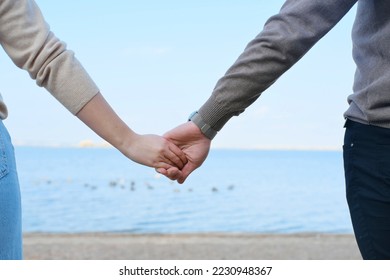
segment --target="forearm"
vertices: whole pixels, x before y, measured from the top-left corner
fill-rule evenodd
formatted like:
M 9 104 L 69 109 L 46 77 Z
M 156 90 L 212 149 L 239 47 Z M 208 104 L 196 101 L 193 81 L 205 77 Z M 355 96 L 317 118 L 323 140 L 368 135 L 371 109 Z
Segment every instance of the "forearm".
M 319 40 L 346 14 L 357 0 L 287 0 L 280 13 L 270 18 L 266 23 L 262 32 L 252 41 L 248 45 L 244 51 L 228 71 L 218 82 L 211 97 L 201 108 L 199 112 L 203 120 L 216 130 L 220 130 L 231 117 L 241 113 L 249 106 L 271 85 L 286 71 L 293 65 Z
M 139 135 L 130 129 L 115 112 L 99 92 L 75 115 L 97 134 L 117 149 L 124 155 L 135 162 L 148 166 L 167 170 L 173 168 L 174 174 L 177 170 L 176 167 L 181 169 L 187 161 L 185 154 L 177 147 L 162 137 L 153 134 L 143 135 Z
M 126 147 L 130 145 L 138 135 L 127 126 L 111 107 L 104 98 L 101 93 L 98 93 L 75 115 L 98 135 L 123 153 L 126 153 Z

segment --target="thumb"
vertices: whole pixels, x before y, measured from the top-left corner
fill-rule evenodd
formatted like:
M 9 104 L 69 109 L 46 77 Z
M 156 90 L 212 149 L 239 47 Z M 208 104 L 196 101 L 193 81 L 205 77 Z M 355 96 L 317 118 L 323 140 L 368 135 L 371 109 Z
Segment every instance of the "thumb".
M 156 168 L 155 170 L 156 172 L 161 174 L 165 176 L 167 176 L 167 174 L 168 174 L 166 169 L 164 168 Z
M 181 171 L 181 173 L 178 178 L 177 181 L 179 184 L 183 184 L 187 178 L 196 168 L 191 162 L 188 162 L 183 168 Z
M 171 167 L 167 169 L 163 168 L 158 168 L 154 169 L 157 170 L 155 171 L 163 175 L 172 180 L 176 180 L 180 177 L 182 173 L 178 168 L 174 167 Z

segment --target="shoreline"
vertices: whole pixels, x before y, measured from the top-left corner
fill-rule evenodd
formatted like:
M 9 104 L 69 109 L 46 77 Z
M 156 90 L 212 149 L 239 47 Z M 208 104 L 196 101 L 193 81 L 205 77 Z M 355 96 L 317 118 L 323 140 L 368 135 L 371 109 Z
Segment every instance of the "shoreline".
M 103 233 L 79 233 L 75 234 L 61 233 L 24 233 L 24 259 L 29 260 L 157 260 L 255 260 L 259 259 L 270 260 L 362 260 L 354 236 L 349 234 L 308 233 L 286 234 L 218 233 L 159 234 Z

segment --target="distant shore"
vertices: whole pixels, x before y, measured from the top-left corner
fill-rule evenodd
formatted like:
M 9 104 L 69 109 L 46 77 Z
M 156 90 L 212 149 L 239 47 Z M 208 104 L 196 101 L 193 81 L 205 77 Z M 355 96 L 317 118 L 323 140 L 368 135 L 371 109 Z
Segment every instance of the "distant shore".
M 204 259 L 215 260 L 246 260 L 266 259 L 271 260 L 361 260 L 354 236 L 347 234 L 319 234 L 315 233 L 299 234 L 227 234 L 223 233 L 197 234 L 132 234 L 100 233 L 66 234 L 28 233 L 24 235 L 24 256 L 26 260 L 32 259 L 47 260 L 146 260 L 200 260 Z

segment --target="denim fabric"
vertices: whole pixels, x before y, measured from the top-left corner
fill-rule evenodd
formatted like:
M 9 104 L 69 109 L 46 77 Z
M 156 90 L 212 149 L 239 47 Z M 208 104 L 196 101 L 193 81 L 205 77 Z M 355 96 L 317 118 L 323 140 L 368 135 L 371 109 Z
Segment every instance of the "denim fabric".
M 347 121 L 344 143 L 344 162 L 346 185 L 346 194 L 355 235 L 361 254 L 364 259 L 390 259 L 390 129 L 367 125 L 351 121 Z
M 15 161 L 14 151 L 9 134 L 2 121 L 0 121 L 0 259 L 6 260 L 17 259 L 22 259 L 22 238 L 21 215 L 21 204 L 20 191 Z

